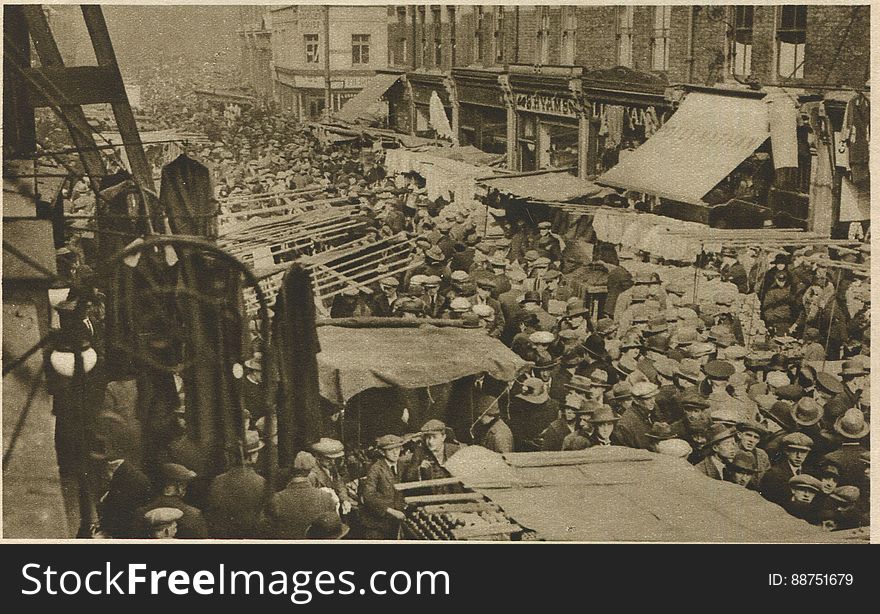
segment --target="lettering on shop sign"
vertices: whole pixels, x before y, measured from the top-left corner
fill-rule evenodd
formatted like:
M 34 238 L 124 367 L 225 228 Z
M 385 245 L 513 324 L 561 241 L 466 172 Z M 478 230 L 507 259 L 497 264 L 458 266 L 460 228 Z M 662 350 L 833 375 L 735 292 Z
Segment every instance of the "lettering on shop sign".
M 525 111 L 546 114 L 561 115 L 571 117 L 577 117 L 579 110 L 579 106 L 576 100 L 571 98 L 554 95 L 538 94 L 515 94 L 515 105 L 517 109 Z
M 629 128 L 644 127 L 647 134 L 653 134 L 663 124 L 663 116 L 658 114 L 654 106 L 649 106 L 645 107 L 624 107 L 624 116 Z M 593 103 L 593 117 L 604 122 L 607 114 L 610 107 L 620 105 L 610 105 L 603 103 Z

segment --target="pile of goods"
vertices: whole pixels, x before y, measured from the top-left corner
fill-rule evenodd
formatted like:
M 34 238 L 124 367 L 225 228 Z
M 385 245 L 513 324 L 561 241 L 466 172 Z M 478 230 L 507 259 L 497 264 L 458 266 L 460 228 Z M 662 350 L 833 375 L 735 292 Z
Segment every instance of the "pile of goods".
M 505 541 L 535 540 L 535 534 L 517 524 L 504 513 L 499 506 L 488 501 L 476 501 L 464 503 L 452 503 L 414 506 L 409 509 L 404 524 L 404 530 L 407 538 L 421 540 L 472 540 Z

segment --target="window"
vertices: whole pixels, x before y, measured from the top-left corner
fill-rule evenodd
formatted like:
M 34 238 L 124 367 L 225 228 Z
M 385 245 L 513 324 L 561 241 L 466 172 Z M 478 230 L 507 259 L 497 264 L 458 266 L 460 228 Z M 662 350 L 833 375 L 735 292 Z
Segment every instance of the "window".
M 497 6 L 495 10 L 495 18 L 493 36 L 493 56 L 496 63 L 504 63 L 504 43 L 505 11 L 503 6 Z
M 563 6 L 562 9 L 562 42 L 560 63 L 564 65 L 573 65 L 575 60 L 576 37 L 577 31 L 577 16 L 574 7 Z
M 441 8 L 437 7 L 431 9 L 432 15 L 433 42 L 434 50 L 434 67 L 442 67 L 442 35 L 441 12 Z
M 730 66 L 731 73 L 738 76 L 746 76 L 751 75 L 754 6 L 736 6 L 732 8 L 734 12 L 733 27 L 732 56 Z
M 619 66 L 632 67 L 633 61 L 633 30 L 634 6 L 619 6 L 617 9 L 617 61 Z
M 806 37 L 807 6 L 781 6 L 779 10 L 779 19 L 776 36 L 777 42 L 777 71 L 779 76 L 785 79 L 792 78 L 804 78 L 804 57 Z
M 479 63 L 483 61 L 483 34 L 482 36 L 484 11 L 480 5 L 475 8 L 475 21 L 473 53 L 474 55 L 474 62 Z
M 655 14 L 655 19 L 654 32 L 652 42 L 652 69 L 656 71 L 665 71 L 669 69 L 669 48 L 672 6 L 658 6 L 654 8 Z
M 352 64 L 369 64 L 370 34 L 352 34 Z
M 304 37 L 304 44 L 307 64 L 320 63 L 319 42 L 319 36 L 316 34 L 306 34 Z
M 428 42 L 426 20 L 426 12 L 424 7 L 418 7 L 419 30 L 421 41 L 420 61 L 419 66 L 425 66 L 428 58 L 429 58 L 428 51 Z
M 550 15 L 547 7 L 540 7 L 540 21 L 539 30 L 537 35 L 538 39 L 538 64 L 549 64 L 550 58 Z

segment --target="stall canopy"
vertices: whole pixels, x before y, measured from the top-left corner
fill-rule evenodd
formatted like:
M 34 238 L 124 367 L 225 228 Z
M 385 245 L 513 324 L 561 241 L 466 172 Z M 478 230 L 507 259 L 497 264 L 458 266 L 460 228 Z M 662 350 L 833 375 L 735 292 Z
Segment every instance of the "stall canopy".
M 318 326 L 318 334 L 321 351 L 317 356 L 319 371 L 319 388 L 321 396 L 335 404 L 343 404 L 360 392 L 372 388 L 395 387 L 412 389 L 448 383 L 464 377 L 486 373 L 491 377 L 503 381 L 513 380 L 528 364 L 500 342 L 479 330 L 425 325 L 411 328 L 354 328 L 334 326 Z
M 767 106 L 763 100 L 697 92 L 692 92 L 687 96 L 678 109 L 659 131 L 622 161 L 597 179 L 600 184 L 642 192 L 689 204 L 702 204 L 701 199 L 770 137 Z
M 540 452 L 500 455 L 477 446 L 468 446 L 448 461 L 446 468 L 467 487 L 472 488 L 495 502 L 519 524 L 536 531 L 541 539 L 559 541 L 772 542 L 811 542 L 823 537 L 823 530 L 791 516 L 778 506 L 765 500 L 758 493 L 727 482 L 709 479 L 684 460 L 647 451 L 615 446 L 568 452 Z
M 380 99 L 395 82 L 399 79 L 401 75 L 381 73 L 372 77 L 361 91 L 345 103 L 339 112 L 335 115 L 338 120 L 353 123 L 359 120 L 369 119 L 376 115 L 378 111 Z
M 543 174 L 537 174 L 515 177 L 500 177 L 485 180 L 481 182 L 488 187 L 516 197 L 531 200 L 559 201 L 564 202 L 592 196 L 602 191 L 601 187 L 592 182 L 577 178 L 565 172 L 550 172 Z

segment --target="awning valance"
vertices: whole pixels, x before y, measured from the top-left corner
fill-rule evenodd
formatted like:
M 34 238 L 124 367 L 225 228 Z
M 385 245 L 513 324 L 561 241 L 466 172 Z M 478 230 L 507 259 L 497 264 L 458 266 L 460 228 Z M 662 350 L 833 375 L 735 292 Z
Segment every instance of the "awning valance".
M 700 204 L 701 199 L 770 137 L 767 106 L 764 100 L 695 92 L 689 94 L 678 109 L 660 130 L 618 164 L 597 179 L 600 184 L 642 192 L 685 203 Z
M 335 116 L 339 120 L 353 123 L 360 119 L 368 119 L 377 113 L 379 101 L 392 85 L 397 82 L 401 75 L 397 74 L 379 73 L 368 80 L 362 90 L 352 98 L 347 101 Z
M 529 200 L 568 201 L 597 194 L 601 191 L 601 187 L 592 182 L 580 179 L 563 171 L 554 173 L 538 174 L 515 177 L 502 177 L 485 180 L 481 182 L 488 187 L 513 196 Z

